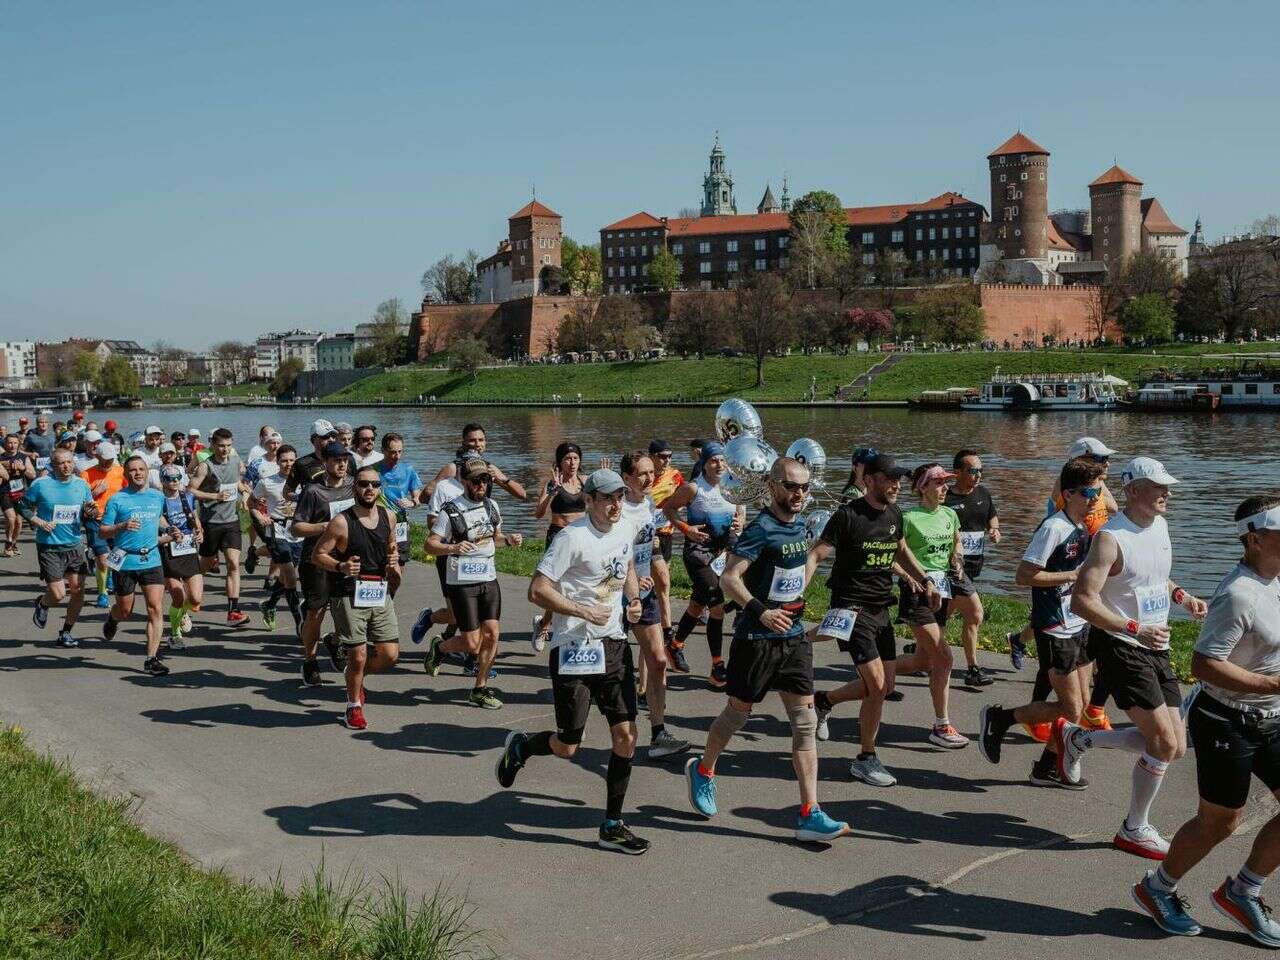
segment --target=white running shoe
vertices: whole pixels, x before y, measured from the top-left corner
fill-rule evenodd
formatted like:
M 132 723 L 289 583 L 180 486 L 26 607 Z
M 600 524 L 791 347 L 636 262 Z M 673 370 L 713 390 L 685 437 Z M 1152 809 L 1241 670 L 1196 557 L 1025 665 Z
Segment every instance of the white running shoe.
M 180 629 L 183 634 L 190 634 L 193 628 L 193 624 L 190 613 L 185 613 L 182 617 L 180 623 Z
M 930 742 L 940 747 L 951 749 L 961 749 L 969 744 L 969 739 L 958 732 L 954 726 L 948 723 L 944 725 L 936 725 L 932 727 L 928 738 Z
M 830 738 L 830 734 L 828 722 L 830 711 L 820 709 L 815 707 L 817 721 L 816 730 L 816 738 L 820 741 L 828 741 Z
M 865 759 L 856 759 L 851 763 L 850 772 L 853 777 L 870 785 L 881 787 L 891 787 L 897 783 L 896 778 L 888 772 L 877 756 L 873 755 Z
M 536 653 L 542 653 L 545 649 L 547 636 L 547 632 L 543 630 L 542 624 L 543 614 L 537 614 L 532 617 L 531 638 L 531 644 L 532 650 Z
M 1148 823 L 1131 829 L 1125 820 L 1113 840 L 1113 847 L 1140 857 L 1155 860 L 1163 860 L 1167 855 L 1170 843 L 1162 837 L 1156 828 Z
M 1058 749 L 1056 754 L 1058 770 L 1061 779 L 1069 783 L 1078 783 L 1082 775 L 1082 757 L 1086 748 L 1080 741 L 1081 727 L 1062 718 L 1057 718 L 1053 728 L 1052 737 Z

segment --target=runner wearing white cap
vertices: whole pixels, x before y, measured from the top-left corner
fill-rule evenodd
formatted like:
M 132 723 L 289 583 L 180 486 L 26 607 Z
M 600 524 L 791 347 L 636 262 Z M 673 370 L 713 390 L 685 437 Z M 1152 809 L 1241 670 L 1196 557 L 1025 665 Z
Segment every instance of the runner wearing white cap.
M 1165 517 L 1172 485 L 1178 482 L 1157 459 L 1141 457 L 1131 460 L 1122 473 L 1127 502 L 1123 511 L 1110 519 L 1096 536 L 1075 583 L 1070 610 L 1091 624 L 1089 644 L 1117 704 L 1136 726 L 1120 730 L 1088 730 L 1059 717 L 1053 731 L 1061 778 L 1069 782 L 1079 781 L 1083 751 L 1095 746 L 1124 749 L 1140 756 L 1133 772 L 1130 810 L 1112 842 L 1118 849 L 1152 859 L 1163 860 L 1170 846 L 1149 821 L 1150 810 L 1169 763 L 1186 753 L 1186 734 L 1181 714 L 1182 692 L 1170 662 L 1168 617 L 1172 600 L 1197 619 L 1205 616 L 1206 603 L 1186 592 L 1169 578 L 1173 556 Z

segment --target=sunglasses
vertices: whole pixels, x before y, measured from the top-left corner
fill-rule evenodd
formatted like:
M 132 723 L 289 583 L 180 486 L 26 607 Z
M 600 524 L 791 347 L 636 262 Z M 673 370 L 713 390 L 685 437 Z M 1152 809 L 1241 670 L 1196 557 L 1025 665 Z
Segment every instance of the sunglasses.
M 1102 487 L 1088 487 L 1084 488 L 1077 488 L 1074 492 L 1089 500 L 1095 499 L 1101 495 L 1102 491 Z
M 810 491 L 812 486 L 811 482 L 802 482 L 804 483 L 783 480 L 779 482 L 788 492 L 795 493 L 806 493 Z
M 382 481 L 375 481 L 365 480 L 363 481 L 356 481 L 355 485 L 358 487 L 371 488 L 377 489 L 382 487 Z
M 164 473 L 160 475 L 163 482 L 178 482 L 182 480 L 182 475 L 178 473 Z
M 975 468 L 965 467 L 964 470 L 967 474 L 974 476 L 979 476 L 983 475 L 983 468 Z

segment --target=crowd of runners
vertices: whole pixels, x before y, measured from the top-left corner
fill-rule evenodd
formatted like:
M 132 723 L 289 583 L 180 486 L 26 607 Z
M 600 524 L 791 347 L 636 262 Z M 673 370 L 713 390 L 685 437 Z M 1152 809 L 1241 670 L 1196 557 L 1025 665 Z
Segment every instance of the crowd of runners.
M 922 735 L 939 748 L 959 751 L 971 743 L 949 717 L 955 656 L 943 633 L 950 617 L 960 622 L 964 686 L 979 690 L 993 682 L 976 657 L 984 609 L 978 588 L 987 549 L 1014 536 L 1002 528 L 977 449 L 907 469 L 886 452 L 857 448 L 839 505 L 817 530 L 805 519 L 814 481 L 803 461 L 779 456 L 768 470 L 761 504 L 748 510 L 726 495 L 726 449 L 717 439 L 696 443 L 689 477 L 675 465 L 671 444 L 654 438 L 590 470 L 578 444 L 560 443 L 546 479 L 528 489 L 489 459 L 484 427 L 467 423 L 454 456 L 432 473 L 407 462 L 401 435 L 317 419 L 306 442 L 289 443 L 269 425 L 252 438 L 148 427 L 126 437 L 113 419 L 99 424 L 77 413 L 64 423 L 43 414 L 4 425 L 0 473 L 6 557 L 21 557 L 28 530 L 43 588 L 31 603 L 37 628 L 60 616 L 56 644 L 71 649 L 91 640 L 80 619 L 85 602 L 105 610 L 97 628 L 106 642 L 137 612 L 146 621 L 143 671 L 162 678 L 197 618 L 275 631 L 282 603 L 298 641 L 301 683 L 321 686 L 329 667 L 343 675 L 345 726 L 366 730 L 366 680 L 394 668 L 402 656 L 396 598 L 406 563 L 433 559 L 439 579 L 439 604 L 412 612 L 408 632 L 431 676 L 450 660 L 474 677 L 469 704 L 494 711 L 504 706 L 495 682 L 503 629 L 498 550 L 521 547 L 524 538 L 504 525 L 501 497 L 529 502 L 549 527 L 527 594 L 537 609 L 528 641 L 546 660 L 555 713 L 554 727 L 508 734 L 495 771 L 507 789 L 527 764 L 576 755 L 593 702 L 610 727 L 601 847 L 637 855 L 650 847 L 623 822 L 641 709 L 648 714 L 648 760 L 683 759 L 689 804 L 704 818 L 718 815 L 717 762 L 760 704 L 776 691 L 789 719 L 798 796 L 795 837 L 831 843 L 851 830 L 825 813 L 818 800 L 818 743 L 831 737 L 828 719 L 839 706 L 857 700 L 859 748 L 850 775 L 866 785 L 890 789 L 897 780 L 877 755 L 877 733 L 899 675 L 927 675 L 934 720 Z M 1158 863 L 1132 887 L 1134 900 L 1169 934 L 1200 933 L 1179 885 L 1191 869 L 1241 824 L 1252 777 L 1280 792 L 1280 492 L 1260 492 L 1238 505 L 1228 536 L 1239 539 L 1241 557 L 1207 603 L 1171 581 L 1172 551 L 1165 515 L 1178 480 L 1156 459 L 1136 455 L 1112 477 L 1113 449 L 1084 436 L 1046 484 L 1046 516 L 1026 537 L 1015 583 L 1030 592 L 1030 623 L 1007 638 L 1015 669 L 1034 646 L 1039 671 L 1028 703 L 984 705 L 975 739 L 988 762 L 1002 763 L 1015 725 L 1044 745 L 1030 765 L 1030 782 L 1049 789 L 1086 790 L 1085 768 L 1092 749 L 1119 749 L 1135 755 L 1128 811 L 1113 837 L 1115 848 Z M 1279 816 L 1260 829 L 1245 864 L 1211 893 L 1211 904 L 1261 944 L 1280 948 L 1280 926 L 1260 896 L 1263 882 L 1280 864 Z M 707 640 L 707 683 L 726 697 L 700 749 L 677 736 L 679 709 L 667 696 L 667 674 L 693 672 L 686 646 L 699 628 Z M 1182 757 L 1194 745 L 1200 806 L 1169 840 L 1152 822 L 1153 805 L 1168 767 Z M 1170 660 L 1170 611 L 1175 604 L 1202 623 L 1190 666 L 1198 682 L 1185 697 Z M 813 646 L 829 640 L 848 658 L 848 683 L 815 689 Z M 692 596 L 674 624 L 670 590 L 677 534 Z M 817 624 L 805 620 L 806 587 L 824 576 L 830 605 Z M 248 609 L 240 602 L 244 580 L 262 574 L 265 599 Z M 223 597 L 208 596 L 204 577 L 218 571 Z M 905 624 L 913 639 L 900 647 L 894 624 Z M 1113 729 L 1107 703 L 1131 722 Z

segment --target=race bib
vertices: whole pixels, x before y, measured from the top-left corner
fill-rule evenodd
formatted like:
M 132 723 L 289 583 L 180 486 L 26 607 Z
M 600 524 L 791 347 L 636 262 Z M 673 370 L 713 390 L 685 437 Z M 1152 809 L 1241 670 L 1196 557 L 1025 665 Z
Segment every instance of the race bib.
M 81 507 L 73 504 L 68 504 L 64 505 L 53 505 L 52 522 L 57 525 L 71 524 L 77 522 L 80 515 Z
M 451 585 L 460 585 L 490 582 L 496 578 L 496 567 L 494 557 L 462 556 L 449 557 L 449 562 L 447 570 L 447 582 Z
M 775 567 L 771 584 L 767 599 L 771 601 L 788 602 L 795 600 L 803 594 L 805 569 L 802 565 L 797 567 Z
M 238 492 L 239 486 L 237 483 L 224 483 L 219 485 L 219 493 L 231 493 L 231 499 L 234 499 Z
M 642 544 L 637 544 L 634 549 L 634 563 L 638 576 L 648 576 L 651 566 L 653 545 L 651 539 Z
M 105 560 L 106 566 L 110 569 L 117 572 L 121 571 L 127 556 L 126 550 L 119 548 L 115 548 L 106 555 Z
M 353 506 L 355 502 L 354 498 L 349 498 L 329 503 L 329 514 L 330 520 L 347 509 Z
M 294 537 L 290 531 L 290 525 L 288 521 L 280 520 L 274 520 L 272 526 L 274 538 L 283 542 L 297 542 L 298 538 Z
M 355 584 L 353 606 L 357 608 L 380 608 L 384 606 L 387 596 L 387 582 L 382 579 L 356 579 Z
M 37 457 L 35 460 L 35 467 L 37 471 L 45 471 L 49 468 L 50 462 L 50 457 Z
M 959 536 L 960 550 L 964 556 L 983 556 L 985 549 L 985 542 L 986 536 L 985 532 L 961 532 Z
M 1165 625 L 1168 620 L 1170 605 L 1170 597 L 1167 583 L 1152 587 L 1136 587 L 1134 592 L 1138 608 L 1138 622 L 1143 625 Z
M 603 674 L 605 670 L 605 652 L 603 643 L 600 639 L 591 640 L 569 641 L 558 648 L 558 673 L 563 676 L 578 676 Z
M 830 608 L 817 629 L 817 635 L 826 637 L 830 637 L 840 641 L 849 641 L 857 616 L 857 611 L 846 608 Z
M 718 576 L 722 576 L 726 567 L 727 557 L 727 551 L 717 556 L 710 564 L 710 569 Z
M 25 489 L 25 478 L 21 477 L 14 477 L 9 480 L 9 492 L 12 494 L 17 494 L 21 492 Z
M 181 542 L 175 541 L 170 543 L 170 555 L 173 557 L 192 555 L 197 552 L 197 547 L 193 536 L 187 535 Z
M 396 522 L 395 529 L 395 538 L 397 543 L 406 543 L 409 539 L 409 525 L 408 521 Z
M 943 599 L 949 599 L 952 597 L 951 586 L 948 574 L 944 571 L 927 571 L 927 577 L 935 586 Z

